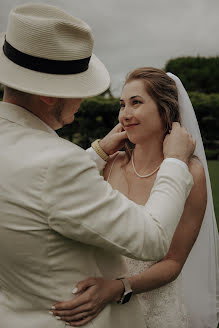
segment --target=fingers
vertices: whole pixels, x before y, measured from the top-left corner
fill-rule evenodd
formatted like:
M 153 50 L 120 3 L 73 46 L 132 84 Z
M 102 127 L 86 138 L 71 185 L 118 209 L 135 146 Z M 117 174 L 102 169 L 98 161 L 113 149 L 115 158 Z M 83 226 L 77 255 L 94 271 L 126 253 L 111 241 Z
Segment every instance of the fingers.
M 98 314 L 98 313 L 91 315 L 86 317 L 83 319 L 76 321 L 67 322 L 66 325 L 69 326 L 78 327 L 82 326 L 86 324 L 95 318 Z
M 175 132 L 177 129 L 181 129 L 182 132 L 189 136 L 190 136 L 191 140 L 192 138 L 192 136 L 191 135 L 184 126 L 181 126 L 179 122 L 173 122 L 172 124 L 172 128 L 173 129 L 169 130 L 170 134 Z
M 123 129 L 123 125 L 122 127 L 121 123 L 119 123 L 115 126 L 115 130 L 119 132 L 121 132 Z
M 186 129 L 182 126 L 180 126 L 179 122 L 173 122 L 172 127 L 172 129 L 169 134 L 165 136 L 163 147 L 164 154 L 164 158 L 170 157 L 171 158 L 177 158 L 183 161 L 184 161 L 187 165 L 189 161 L 194 152 L 196 143 L 195 141 Z
M 72 292 L 73 294 L 77 294 L 85 290 L 89 287 L 93 286 L 95 283 L 95 278 L 91 277 L 92 278 L 88 278 L 77 283 L 75 287 Z
M 82 305 L 87 302 L 87 299 L 83 294 L 78 297 L 76 297 L 73 299 L 69 301 L 56 303 L 54 306 L 55 306 L 55 310 L 61 311 L 64 310 L 71 310 Z
M 95 312 L 95 307 L 91 304 L 89 302 L 87 303 L 82 305 L 77 307 L 77 308 L 72 309 L 68 310 L 53 310 L 53 315 L 63 318 L 65 318 L 62 320 L 66 320 L 67 317 L 74 317 L 76 315 L 81 314 L 85 312 Z
M 90 302 L 73 310 L 60 311 L 54 310 L 53 313 L 56 317 L 58 319 L 66 322 L 66 325 L 71 326 L 81 326 L 95 318 L 98 314 L 104 307 L 105 305 L 100 306 L 102 307 L 95 306 Z
M 119 133 L 119 136 L 121 140 L 126 139 L 127 139 L 127 131 L 123 131 Z
M 178 122 L 173 122 L 172 125 L 172 130 L 176 129 L 181 127 L 180 123 Z
M 67 322 L 71 322 L 80 320 L 84 320 L 84 319 L 94 315 L 96 312 L 94 311 L 92 312 L 83 312 L 75 315 L 60 317 L 60 320 Z
M 82 305 L 88 301 L 87 295 L 85 294 L 83 294 L 79 296 L 81 297 L 76 297 L 69 301 L 63 302 L 59 302 L 55 304 L 54 303 L 55 310 L 69 310 L 80 306 L 81 305 Z M 75 289 L 74 287 L 72 293 L 76 295 L 82 292 L 88 288 L 96 284 L 96 278 L 90 277 L 76 284 Z

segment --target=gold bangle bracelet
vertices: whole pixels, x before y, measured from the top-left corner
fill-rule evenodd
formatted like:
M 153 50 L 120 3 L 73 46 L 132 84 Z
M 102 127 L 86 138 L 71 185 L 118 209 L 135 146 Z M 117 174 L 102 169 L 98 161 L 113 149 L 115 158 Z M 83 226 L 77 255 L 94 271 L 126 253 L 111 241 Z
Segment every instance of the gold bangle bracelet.
M 98 155 L 105 161 L 107 161 L 109 159 L 109 155 L 105 153 L 103 149 L 100 147 L 99 142 L 102 139 L 98 139 L 94 141 L 91 145 L 91 146 Z

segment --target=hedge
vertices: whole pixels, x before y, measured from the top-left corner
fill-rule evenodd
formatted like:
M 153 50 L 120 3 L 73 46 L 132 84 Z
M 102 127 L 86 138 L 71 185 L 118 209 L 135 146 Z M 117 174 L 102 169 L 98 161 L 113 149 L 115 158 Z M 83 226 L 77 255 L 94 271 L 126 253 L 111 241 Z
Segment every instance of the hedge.
M 202 57 L 198 56 L 196 57 L 179 57 L 175 59 L 172 59 L 168 61 L 164 68 L 166 72 L 170 72 L 178 76 L 181 80 L 185 87 L 189 91 L 193 91 L 210 94 L 211 93 L 219 93 L 219 56 L 213 57 Z

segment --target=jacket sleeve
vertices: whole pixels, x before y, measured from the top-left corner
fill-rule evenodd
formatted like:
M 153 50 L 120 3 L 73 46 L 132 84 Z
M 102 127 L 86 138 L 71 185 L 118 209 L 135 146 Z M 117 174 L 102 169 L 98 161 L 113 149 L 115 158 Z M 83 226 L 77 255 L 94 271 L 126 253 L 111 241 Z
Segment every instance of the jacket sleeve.
M 103 170 L 107 162 L 102 159 L 94 150 L 91 146 L 90 148 L 86 149 L 86 151 L 89 156 L 95 163 L 99 171 Z
M 163 161 L 149 199 L 145 206 L 138 205 L 128 199 L 118 191 L 112 189 L 110 185 L 100 176 L 95 164 L 90 159 L 87 153 L 79 148 L 63 150 L 49 165 L 42 198 L 49 225 L 52 229 L 66 237 L 80 242 L 100 247 L 107 250 L 125 255 L 129 257 L 141 260 L 157 260 L 162 258 L 166 253 L 169 247 L 172 236 L 182 214 L 185 202 L 193 184 L 192 177 L 188 170 L 174 163 Z

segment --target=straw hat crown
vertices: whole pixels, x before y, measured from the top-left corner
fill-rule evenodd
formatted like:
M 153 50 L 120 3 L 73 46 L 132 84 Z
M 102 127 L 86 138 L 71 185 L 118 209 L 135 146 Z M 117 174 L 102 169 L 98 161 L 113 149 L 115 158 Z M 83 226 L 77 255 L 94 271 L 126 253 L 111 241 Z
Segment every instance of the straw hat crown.
M 35 5 L 31 3 L 16 7 L 10 12 L 9 16 L 7 32 L 0 34 L 0 81 L 2 84 L 15 89 L 33 94 L 66 98 L 83 98 L 97 95 L 103 92 L 109 87 L 110 81 L 109 74 L 104 65 L 93 53 L 93 36 L 90 28 L 86 23 L 58 8 L 53 6 L 40 3 Z
M 9 18 L 6 39 L 13 47 L 20 51 L 33 56 L 55 60 L 75 60 L 89 57 L 92 55 L 93 43 L 93 39 L 90 27 L 84 22 L 64 12 L 53 6 L 37 4 L 32 4 L 31 7 L 26 5 L 20 6 L 11 11 Z

